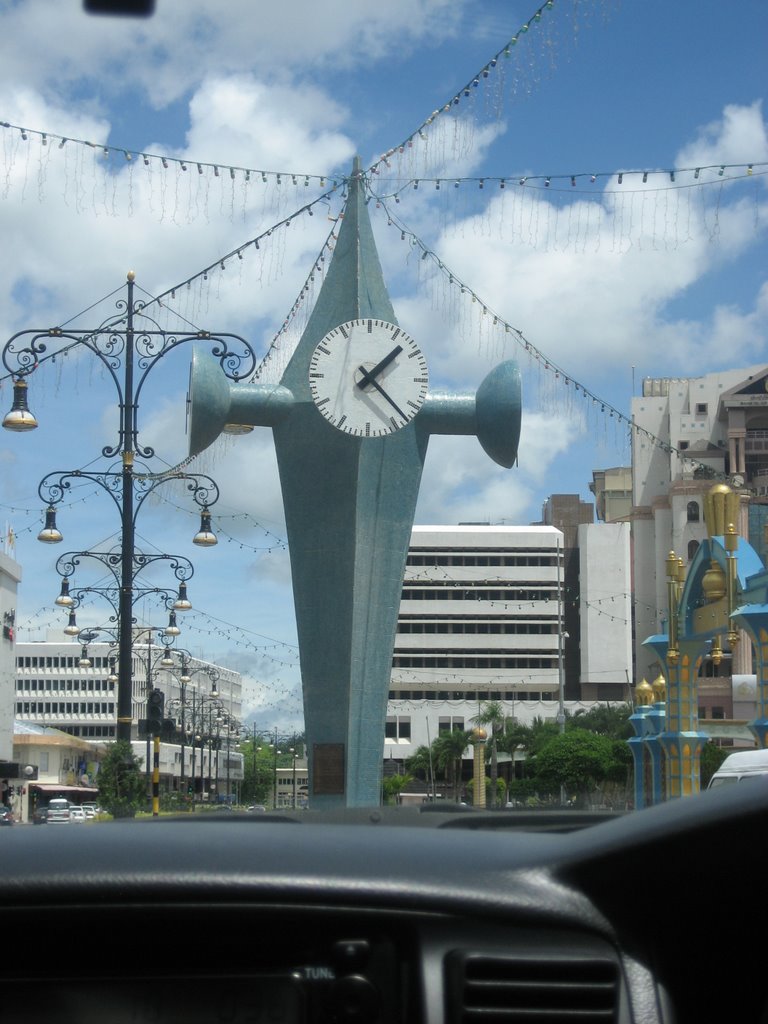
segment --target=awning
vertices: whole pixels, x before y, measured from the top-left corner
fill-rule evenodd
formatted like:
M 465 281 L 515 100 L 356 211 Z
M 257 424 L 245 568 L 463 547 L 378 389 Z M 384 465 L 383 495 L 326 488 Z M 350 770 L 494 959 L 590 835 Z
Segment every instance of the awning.
M 38 790 L 42 792 L 55 792 L 78 793 L 86 795 L 98 795 L 98 788 L 94 787 L 76 786 L 61 784 L 30 782 L 29 788 Z

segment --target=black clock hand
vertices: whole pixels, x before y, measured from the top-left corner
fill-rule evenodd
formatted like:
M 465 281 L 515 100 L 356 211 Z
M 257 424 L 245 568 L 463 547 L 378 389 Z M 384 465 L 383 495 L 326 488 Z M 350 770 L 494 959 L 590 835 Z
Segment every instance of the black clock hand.
M 374 378 L 378 377 L 385 368 L 403 351 L 402 346 L 398 345 L 373 368 L 367 372 L 363 367 L 359 367 L 359 371 L 362 375 L 361 379 L 357 382 L 357 386 L 362 390 L 369 384 L 374 382 Z
M 377 390 L 402 418 L 406 423 L 408 418 L 394 401 L 381 386 L 378 382 L 367 374 L 368 379 L 366 383 L 370 383 Z

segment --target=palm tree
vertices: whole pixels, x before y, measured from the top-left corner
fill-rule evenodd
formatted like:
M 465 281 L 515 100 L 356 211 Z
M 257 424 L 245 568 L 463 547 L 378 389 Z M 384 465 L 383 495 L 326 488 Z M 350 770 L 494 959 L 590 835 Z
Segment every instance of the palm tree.
M 472 721 L 478 726 L 490 726 L 488 739 L 490 754 L 491 806 L 495 807 L 497 798 L 498 760 L 497 753 L 497 737 L 499 733 L 503 732 L 506 718 L 502 704 L 498 701 L 489 701 L 480 707 L 478 714 L 473 717 Z
M 405 764 L 406 771 L 416 778 L 423 778 L 431 793 L 433 787 L 434 779 L 433 771 L 434 767 L 434 759 L 431 747 L 422 745 L 416 750 L 412 756 L 406 759 Z
M 447 779 L 452 785 L 454 801 L 458 802 L 460 797 L 461 777 L 461 767 L 463 755 L 469 745 L 471 737 L 471 731 L 455 729 L 442 732 L 433 742 L 432 747 L 435 761 L 438 766 L 445 771 Z

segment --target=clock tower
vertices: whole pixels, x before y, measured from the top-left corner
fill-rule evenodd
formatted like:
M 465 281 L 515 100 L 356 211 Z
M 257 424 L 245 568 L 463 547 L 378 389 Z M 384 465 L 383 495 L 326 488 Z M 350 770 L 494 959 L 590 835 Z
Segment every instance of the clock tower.
M 521 409 L 519 372 L 514 362 L 503 363 L 491 372 L 474 395 L 429 392 L 426 360 L 417 344 L 397 322 L 384 282 L 367 211 L 363 175 L 356 159 L 334 253 L 310 319 L 278 385 L 230 385 L 210 359 L 194 358 L 190 398 L 190 451 L 194 453 L 209 445 L 226 423 L 272 426 L 285 510 L 299 644 L 309 767 L 309 799 L 311 808 L 377 805 L 380 801 L 384 732 L 394 641 L 405 566 L 423 466 L 431 433 L 476 434 L 488 455 L 507 468 L 516 461 Z

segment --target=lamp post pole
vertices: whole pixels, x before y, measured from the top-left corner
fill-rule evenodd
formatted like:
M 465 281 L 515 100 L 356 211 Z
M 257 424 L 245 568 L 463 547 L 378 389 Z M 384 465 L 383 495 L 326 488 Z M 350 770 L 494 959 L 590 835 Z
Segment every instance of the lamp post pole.
M 273 793 L 273 806 L 276 811 L 278 804 L 278 757 L 281 752 L 278 748 L 278 733 L 275 729 L 274 736 L 273 752 L 274 754 L 274 770 Z
M 2 422 L 6 429 L 26 433 L 39 425 L 27 405 L 27 378 L 44 362 L 66 349 L 82 343 L 102 361 L 117 390 L 120 411 L 118 444 L 102 447 L 102 457 L 120 460 L 120 472 L 91 473 L 82 471 L 58 474 L 58 480 L 50 485 L 45 526 L 38 539 L 54 543 L 62 540 L 55 518 L 56 504 L 67 495 L 71 478 L 94 480 L 111 495 L 121 514 L 121 537 L 119 557 L 100 558 L 116 577 L 119 592 L 116 604 L 118 641 L 117 740 L 130 741 L 132 730 L 132 611 L 135 599 L 136 574 L 154 559 L 171 557 L 137 555 L 135 547 L 135 517 L 145 497 L 167 479 L 191 479 L 194 498 L 201 507 L 201 527 L 194 542 L 204 547 L 217 543 L 211 530 L 209 506 L 218 498 L 218 490 L 211 478 L 204 478 L 209 486 L 200 486 L 200 477 L 175 471 L 136 475 L 135 459 L 152 460 L 156 454 L 151 447 L 140 444 L 138 434 L 138 399 L 148 374 L 162 357 L 185 342 L 198 341 L 211 345 L 225 375 L 235 382 L 250 374 L 257 364 L 254 350 L 246 340 L 233 334 L 163 330 L 147 313 L 148 304 L 134 300 L 135 273 L 127 273 L 127 297 L 116 304 L 119 311 L 93 330 L 72 330 L 60 327 L 21 331 L 11 337 L 2 350 L 2 362 L 14 378 L 13 406 Z M 139 501 L 134 501 L 137 486 L 143 489 Z M 122 368 L 122 383 L 117 373 Z M 188 576 L 176 576 L 184 582 Z
M 294 746 L 292 757 L 292 806 L 295 811 L 297 804 L 296 779 L 296 761 L 298 757 L 298 753 L 296 751 Z M 295 745 L 295 738 L 294 743 Z
M 192 747 L 191 768 L 192 800 L 192 812 L 195 808 L 196 752 L 196 710 L 195 706 L 196 702 L 196 695 L 193 689 L 192 698 L 191 742 Z
M 220 701 L 217 685 L 219 674 L 213 666 L 201 666 L 195 669 L 189 669 L 191 655 L 188 651 L 178 650 L 173 652 L 181 656 L 181 673 L 178 677 L 181 696 L 170 701 L 167 707 L 169 716 L 174 716 L 178 710 L 177 730 L 180 724 L 181 741 L 181 757 L 180 786 L 182 790 L 186 779 L 184 762 L 187 721 L 187 710 L 191 711 L 191 745 L 192 749 L 190 778 L 193 786 L 193 811 L 195 799 L 194 788 L 196 781 L 197 750 L 199 744 L 201 802 L 205 791 L 205 748 L 208 743 L 208 778 L 210 786 L 215 738 L 216 758 L 214 784 L 218 788 L 218 750 L 220 745 L 221 723 L 225 705 Z M 211 691 L 210 696 L 192 689 L 191 701 L 187 697 L 187 687 L 196 673 L 205 673 L 211 681 Z M 216 735 L 214 738 L 214 714 L 216 723 Z M 235 720 L 228 717 L 228 724 Z
M 564 631 L 563 614 L 561 552 L 560 539 L 558 535 L 556 552 L 557 564 L 557 618 L 558 646 L 557 650 L 558 660 L 558 709 L 557 720 L 560 734 L 565 733 L 565 719 L 564 692 L 565 688 L 564 669 L 564 654 L 563 649 L 564 641 L 569 635 Z M 565 786 L 561 782 L 560 789 L 560 805 L 565 807 L 566 799 L 566 793 Z

